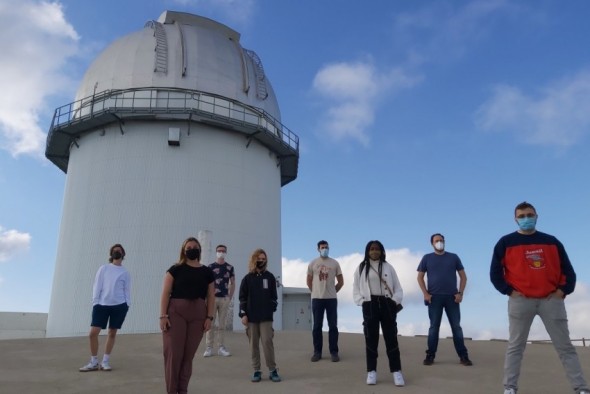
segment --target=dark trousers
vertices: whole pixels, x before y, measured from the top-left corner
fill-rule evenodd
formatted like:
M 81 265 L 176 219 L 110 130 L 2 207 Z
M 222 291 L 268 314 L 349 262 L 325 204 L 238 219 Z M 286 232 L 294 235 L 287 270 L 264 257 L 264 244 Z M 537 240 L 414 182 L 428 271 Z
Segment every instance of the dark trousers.
M 163 333 L 163 347 L 165 370 L 165 376 L 167 393 L 172 394 L 183 394 L 187 393 L 190 378 L 192 374 L 192 361 L 203 336 L 204 328 L 204 323 L 206 316 L 206 307 L 205 300 L 201 299 L 192 300 L 186 299 L 170 299 L 170 301 L 167 313 L 169 315 L 170 325 L 169 329 Z
M 325 311 L 329 329 L 329 350 L 331 355 L 337 355 L 339 351 L 338 346 L 338 338 L 339 334 L 337 326 L 337 298 L 327 299 L 320 299 L 314 298 L 312 301 L 313 325 L 312 333 L 314 350 L 314 354 L 322 355 L 323 341 L 323 335 L 322 330 L 323 326 L 324 312 Z
M 466 357 L 468 352 L 464 344 L 464 338 L 462 329 L 460 325 L 460 306 L 455 301 L 454 295 L 432 295 L 431 301 L 428 307 L 428 312 L 430 320 L 430 325 L 428 337 L 428 354 L 435 355 L 437 350 L 439 339 L 439 333 L 442 316 L 444 310 L 447 316 L 452 332 L 455 349 L 459 357 Z
M 377 370 L 377 364 L 379 336 L 379 326 L 381 325 L 383 336 L 385 342 L 387 355 L 389 360 L 389 366 L 390 372 L 401 371 L 401 359 L 397 335 L 397 324 L 396 320 L 397 316 L 395 303 L 392 299 L 381 296 L 371 296 L 371 301 L 364 302 L 362 305 L 363 315 L 363 327 L 366 345 L 366 358 L 367 372 Z

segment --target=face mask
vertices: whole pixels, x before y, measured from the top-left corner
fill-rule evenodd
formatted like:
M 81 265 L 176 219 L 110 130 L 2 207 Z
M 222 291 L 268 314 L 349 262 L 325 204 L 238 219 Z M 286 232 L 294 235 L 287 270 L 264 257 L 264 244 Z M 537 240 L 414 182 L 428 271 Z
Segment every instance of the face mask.
M 187 259 L 192 260 L 198 260 L 200 257 L 200 250 L 198 249 L 190 249 L 185 251 L 185 256 L 186 254 Z
M 434 245 L 436 249 L 440 251 L 444 250 L 444 242 L 440 241 L 436 241 Z
M 328 257 L 329 253 L 329 248 L 323 248 L 321 249 L 320 250 L 320 256 L 324 258 Z
M 530 218 L 527 217 L 523 218 L 517 219 L 517 222 L 520 229 L 524 231 L 530 231 L 535 229 L 536 223 L 536 217 L 532 217 Z
M 259 269 L 264 269 L 266 267 L 267 263 L 266 261 L 262 261 L 258 260 L 257 262 L 256 260 L 256 267 Z
M 122 258 L 123 257 L 121 252 L 118 251 L 114 251 L 111 256 L 112 259 L 114 260 L 118 260 Z
M 217 252 L 216 255 L 218 259 L 225 258 L 226 254 L 225 252 Z

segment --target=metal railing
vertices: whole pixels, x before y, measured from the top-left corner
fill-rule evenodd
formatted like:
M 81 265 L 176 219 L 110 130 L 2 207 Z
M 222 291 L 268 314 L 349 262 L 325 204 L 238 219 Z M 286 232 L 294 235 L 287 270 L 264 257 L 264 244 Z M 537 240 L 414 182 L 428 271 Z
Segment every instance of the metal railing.
M 122 90 L 107 90 L 60 107 L 56 108 L 49 133 L 48 144 L 51 139 L 51 133 L 55 130 L 63 129 L 68 127 L 108 113 L 113 113 L 120 117 L 128 117 L 159 114 L 164 115 L 194 114 L 202 117 L 211 119 L 246 130 L 252 130 L 253 134 L 258 131 L 263 131 L 271 136 L 291 150 L 298 152 L 299 148 L 299 137 L 279 121 L 262 109 L 247 105 L 235 100 L 209 93 L 199 91 L 171 88 L 155 88 L 151 87 Z
M 586 338 L 582 338 L 580 339 L 570 339 L 571 342 L 575 344 L 576 342 L 580 342 L 582 343 L 582 347 L 590 346 L 590 339 Z M 530 340 L 529 342 L 532 344 L 550 344 L 553 342 L 549 339 L 545 340 Z

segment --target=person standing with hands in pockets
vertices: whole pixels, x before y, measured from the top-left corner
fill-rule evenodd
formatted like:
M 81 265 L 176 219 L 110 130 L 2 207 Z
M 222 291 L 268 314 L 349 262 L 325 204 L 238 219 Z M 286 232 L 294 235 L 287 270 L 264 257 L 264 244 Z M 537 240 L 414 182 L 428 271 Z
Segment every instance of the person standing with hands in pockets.
M 200 263 L 201 253 L 201 246 L 197 238 L 191 237 L 185 240 L 182 245 L 178 262 L 169 268 L 164 277 L 160 308 L 160 328 L 163 334 L 163 352 L 164 356 L 166 388 L 168 394 L 186 394 L 191 376 L 193 359 L 204 333 L 211 329 L 215 302 L 213 273 L 208 267 Z
M 403 297 L 403 291 L 395 270 L 391 264 L 386 261 L 385 249 L 380 241 L 376 240 L 367 242 L 364 259 L 355 271 L 353 285 L 353 299 L 357 305 L 362 306 L 363 320 L 363 328 L 366 346 L 366 364 L 368 373 L 366 383 L 371 386 L 377 384 L 377 359 L 378 355 L 379 331 L 380 325 L 382 330 L 389 362 L 389 367 L 395 386 L 404 386 L 405 382 L 401 369 L 401 359 L 399 346 L 397 338 L 397 314 L 401 309 Z
M 463 299 L 463 294 L 467 280 L 464 268 L 458 255 L 445 251 L 445 238 L 441 233 L 432 234 L 430 240 L 435 252 L 424 255 L 419 265 L 417 281 L 423 293 L 425 303 L 428 307 L 428 312 L 430 323 L 428 338 L 428 347 L 423 365 L 432 365 L 438 348 L 439 334 L 443 311 L 446 313 L 451 328 L 455 350 L 459 357 L 460 363 L 465 366 L 474 365 L 468 356 L 468 351 L 464 343 L 463 331 L 460 325 L 460 304 Z M 457 288 L 457 273 L 459 277 L 459 288 Z M 428 285 L 424 282 L 427 275 Z
M 276 366 L 273 339 L 274 333 L 273 326 L 273 315 L 278 306 L 277 283 L 274 275 L 267 270 L 267 253 L 262 249 L 257 249 L 252 253 L 248 266 L 248 272 L 241 282 L 239 293 L 240 308 L 239 315 L 246 330 L 250 345 L 252 364 L 254 371 L 250 382 L 260 382 L 262 378 L 259 342 L 261 342 L 267 367 L 270 372 L 270 379 L 274 382 L 282 381 Z
M 129 272 L 121 265 L 125 255 L 125 250 L 121 244 L 115 244 L 110 249 L 109 264 L 102 265 L 97 271 L 93 288 L 93 303 L 91 329 L 89 334 L 91 355 L 90 362 L 79 369 L 80 373 L 99 370 L 111 371 L 110 360 L 110 355 L 113 349 L 117 332 L 122 326 L 128 311 L 130 303 L 131 278 Z M 107 328 L 107 322 L 109 327 L 105 350 L 101 364 L 98 363 L 98 349 L 99 345 L 98 336 L 101 330 Z
M 508 296 L 509 340 L 504 362 L 504 394 L 516 394 L 523 356 L 532 322 L 536 315 L 540 317 L 560 358 L 573 391 L 578 394 L 590 394 L 590 388 L 585 380 L 577 353 L 570 339 L 565 301 L 566 296 L 574 291 L 576 283 L 576 274 L 563 245 L 556 237 L 536 230 L 537 212 L 533 205 L 527 202 L 522 202 L 515 207 L 514 214 L 518 230 L 500 238 L 494 248 L 490 269 L 490 278 L 493 285 L 500 293 Z

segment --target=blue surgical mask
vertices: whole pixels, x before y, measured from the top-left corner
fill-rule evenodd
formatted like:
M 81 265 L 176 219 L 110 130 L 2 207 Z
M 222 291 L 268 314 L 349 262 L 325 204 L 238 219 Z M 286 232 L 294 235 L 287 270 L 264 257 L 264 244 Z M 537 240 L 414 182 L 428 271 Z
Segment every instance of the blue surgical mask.
M 328 257 L 329 253 L 329 248 L 323 248 L 321 249 L 320 250 L 320 256 L 324 258 Z
M 537 217 L 526 217 L 524 218 L 518 218 L 517 221 L 519 228 L 524 231 L 530 231 L 535 229 Z

